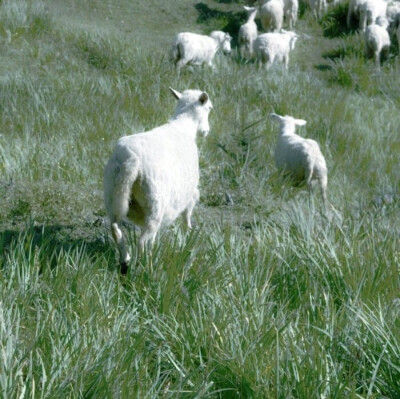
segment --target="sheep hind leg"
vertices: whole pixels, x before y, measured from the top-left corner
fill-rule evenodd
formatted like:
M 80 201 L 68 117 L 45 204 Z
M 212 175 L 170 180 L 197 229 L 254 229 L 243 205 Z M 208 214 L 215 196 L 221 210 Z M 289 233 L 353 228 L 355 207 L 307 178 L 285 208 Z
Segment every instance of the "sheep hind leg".
M 325 176 L 320 178 L 320 186 L 321 196 L 322 198 L 325 211 L 325 213 L 328 209 L 328 205 L 327 190 L 327 177 Z
M 311 166 L 306 172 L 306 180 L 309 196 L 309 208 L 311 209 L 315 208 L 313 206 L 313 186 L 312 181 L 313 173 L 313 169 Z
M 161 224 L 161 221 L 149 221 L 146 225 L 142 230 L 141 235 L 139 241 L 139 254 L 138 259 L 144 260 L 147 256 L 149 260 L 150 269 L 152 269 L 152 249 L 155 239 L 158 230 Z
M 112 222 L 111 227 L 112 236 L 118 248 L 120 257 L 120 270 L 123 275 L 127 274 L 128 266 L 130 259 L 130 255 L 128 251 L 126 246 L 126 242 L 121 229 L 120 228 L 117 222 Z
M 193 195 L 192 199 L 186 209 L 183 211 L 182 216 L 183 224 L 185 232 L 189 231 L 192 227 L 191 220 L 191 216 L 194 208 L 196 204 L 199 199 L 200 195 L 198 190 L 196 190 Z

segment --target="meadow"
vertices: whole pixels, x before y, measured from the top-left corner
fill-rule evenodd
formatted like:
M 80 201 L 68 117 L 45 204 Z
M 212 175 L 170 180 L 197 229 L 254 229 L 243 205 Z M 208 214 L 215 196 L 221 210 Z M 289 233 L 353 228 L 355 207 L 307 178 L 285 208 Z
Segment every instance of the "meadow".
M 400 58 L 395 43 L 380 72 L 364 57 L 361 34 L 344 30 L 345 6 L 338 6 L 317 22 L 304 6 L 296 30 L 302 33 L 285 72 L 279 65 L 268 72 L 238 58 L 235 47 L 231 56 L 217 55 L 215 69 L 189 67 L 178 76 L 167 55 L 174 35 L 183 30 L 204 33 L 223 28 L 234 36 L 245 18 L 240 1 L 138 0 L 2 0 L 0 4 L 0 301 L 0 398 L 400 398 L 400 223 L 399 194 Z M 103 169 L 118 137 L 162 125 L 172 114 L 176 104 L 167 87 L 181 91 L 192 87 L 207 91 L 215 107 L 210 115 L 211 133 L 198 141 L 201 168 L 200 201 L 194 212 L 194 229 L 186 236 L 178 223 L 160 233 L 156 240 L 151 260 L 145 258 L 123 278 L 119 273 L 116 247 L 110 238 L 103 202 Z M 325 216 L 318 194 L 310 202 L 307 190 L 291 187 L 277 175 L 273 155 L 279 128 L 269 118 L 271 111 L 308 120 L 297 133 L 318 140 L 329 168 L 328 195 L 333 208 Z M 134 255 L 138 232 L 127 224 L 126 229 Z M 233 199 L 233 205 L 227 204 L 226 193 Z

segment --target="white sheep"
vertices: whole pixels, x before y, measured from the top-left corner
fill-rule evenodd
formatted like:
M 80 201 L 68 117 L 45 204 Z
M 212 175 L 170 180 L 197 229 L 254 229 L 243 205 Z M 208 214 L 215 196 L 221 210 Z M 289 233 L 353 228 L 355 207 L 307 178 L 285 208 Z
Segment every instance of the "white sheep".
M 289 29 L 291 29 L 296 25 L 298 16 L 298 0 L 284 0 L 284 16 L 286 17 L 286 21 L 288 25 Z
M 142 229 L 139 241 L 139 254 L 142 254 L 146 244 L 152 244 L 161 226 L 171 224 L 180 214 L 186 227 L 191 228 L 191 213 L 199 197 L 199 175 L 198 152 L 196 144 L 196 134 L 207 135 L 209 131 L 208 117 L 212 104 L 207 94 L 198 90 L 187 90 L 181 93 L 171 89 L 178 102 L 174 115 L 168 123 L 146 132 L 126 136 L 119 139 L 112 155 L 105 168 L 104 177 L 104 197 L 106 210 L 111 223 L 111 233 L 118 247 L 120 256 L 121 272 L 126 273 L 130 257 L 121 228 L 122 221 L 126 218 Z
M 364 34 L 365 50 L 365 54 L 367 58 L 373 57 L 379 70 L 380 67 L 380 59 L 382 53 L 388 53 L 391 43 L 388 31 L 387 30 L 389 23 L 387 19 L 383 17 L 379 17 L 376 23 L 367 26 Z
M 353 20 L 356 19 L 360 24 L 361 22 L 361 9 L 362 5 L 367 1 L 365 0 L 350 0 L 349 7 L 348 5 L 347 22 L 347 27 L 350 28 L 353 24 Z
M 260 0 L 260 19 L 263 30 L 267 32 L 277 32 L 281 30 L 283 24 L 284 12 L 284 5 L 283 0 Z
M 389 22 L 389 24 L 395 23 L 397 25 L 400 21 L 400 2 L 396 1 L 397 2 L 392 1 L 388 3 L 386 12 L 386 16 Z
M 242 58 L 246 57 L 251 58 L 253 55 L 253 47 L 254 41 L 257 36 L 257 26 L 254 20 L 258 11 L 258 8 L 244 6 L 244 7 L 248 14 L 247 22 L 240 27 L 238 35 L 238 40 L 240 48 L 240 54 Z
M 380 17 L 386 18 L 387 4 L 387 0 L 366 0 L 361 6 L 360 10 L 361 14 L 360 28 L 364 33 L 367 25 L 375 24 Z
M 307 0 L 307 2 L 310 7 L 312 12 L 315 17 L 316 18 L 320 18 L 325 12 L 327 7 L 327 3 L 326 0 Z
M 260 67 L 264 64 L 267 69 L 276 61 L 283 62 L 287 70 L 288 67 L 290 51 L 294 49 L 298 36 L 295 32 L 282 30 L 282 32 L 271 32 L 262 34 L 258 36 L 254 43 L 254 48 L 259 67 Z
M 290 116 L 283 116 L 273 113 L 271 115 L 272 119 L 278 121 L 280 125 L 280 131 L 275 153 L 275 160 L 278 170 L 289 175 L 295 185 L 306 181 L 310 194 L 312 191 L 312 184 L 315 179 L 319 184 L 323 201 L 326 209 L 327 203 L 327 186 L 328 176 L 326 162 L 318 144 L 315 140 L 302 138 L 295 133 L 295 127 L 305 125 L 307 121 L 300 119 L 296 119 Z
M 231 36 L 227 33 L 220 31 L 213 31 L 209 36 L 188 32 L 182 32 L 176 35 L 172 46 L 171 57 L 175 65 L 178 70 L 186 64 L 198 65 L 205 64 L 212 66 L 213 59 L 218 50 L 222 49 L 226 53 L 231 53 Z

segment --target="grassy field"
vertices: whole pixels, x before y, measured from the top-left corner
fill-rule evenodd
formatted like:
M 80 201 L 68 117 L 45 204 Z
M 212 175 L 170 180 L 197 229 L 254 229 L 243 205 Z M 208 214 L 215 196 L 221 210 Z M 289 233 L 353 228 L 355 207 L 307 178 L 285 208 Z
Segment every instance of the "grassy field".
M 399 194 L 400 59 L 395 44 L 380 72 L 365 58 L 360 34 L 341 30 L 346 7 L 339 7 L 317 22 L 304 6 L 296 30 L 302 34 L 286 72 L 279 65 L 267 72 L 237 58 L 236 47 L 230 58 L 218 54 L 215 69 L 197 68 L 183 70 L 179 78 L 167 56 L 173 35 L 184 30 L 207 33 L 214 29 L 225 29 L 235 37 L 244 17 L 241 1 L 137 0 L 2 0 L 0 4 L 0 323 L 0 397 L 11 398 L 400 398 L 400 223 Z M 194 213 L 195 228 L 186 236 L 177 224 L 158 235 L 152 255 L 123 278 L 119 277 L 116 248 L 109 237 L 102 196 L 102 171 L 118 137 L 166 123 L 176 105 L 167 87 L 182 91 L 189 87 L 207 90 L 215 107 L 210 116 L 211 133 L 199 142 L 201 175 L 201 199 Z M 309 204 L 308 191 L 289 187 L 276 173 L 273 154 L 279 128 L 268 118 L 271 111 L 308 120 L 298 133 L 318 140 L 329 167 L 328 195 L 333 207 L 327 216 L 322 213 L 318 195 Z M 126 229 L 134 255 L 136 231 L 127 225 Z M 226 205 L 226 192 L 233 198 L 234 206 Z

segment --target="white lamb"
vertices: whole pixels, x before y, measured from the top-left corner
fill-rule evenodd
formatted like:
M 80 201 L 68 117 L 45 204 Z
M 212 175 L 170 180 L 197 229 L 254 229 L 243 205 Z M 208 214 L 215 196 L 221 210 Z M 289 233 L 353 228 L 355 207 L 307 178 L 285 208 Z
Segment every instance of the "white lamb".
M 326 209 L 327 203 L 327 168 L 325 159 L 317 142 L 311 139 L 306 139 L 301 137 L 295 133 L 295 127 L 305 125 L 307 121 L 300 119 L 296 119 L 290 116 L 281 116 L 272 112 L 271 116 L 274 120 L 278 121 L 280 125 L 280 131 L 275 153 L 275 160 L 278 170 L 289 175 L 295 184 L 306 182 L 311 195 L 313 181 L 316 180 L 319 184 L 323 201 Z
M 247 22 L 240 27 L 238 35 L 238 40 L 240 48 L 240 54 L 242 58 L 246 57 L 251 58 L 253 55 L 253 47 L 254 41 L 257 36 L 257 26 L 254 20 L 258 11 L 256 8 L 244 6 L 245 9 L 248 13 L 248 17 Z
M 284 16 L 286 17 L 286 21 L 288 25 L 289 29 L 291 29 L 296 25 L 298 16 L 298 0 L 284 0 Z
M 367 25 L 375 24 L 379 17 L 386 18 L 387 4 L 386 0 L 366 0 L 361 6 L 360 10 L 361 14 L 360 28 L 364 33 Z
M 287 70 L 288 67 L 290 51 L 294 49 L 298 36 L 294 31 L 284 31 L 280 32 L 271 32 L 262 34 L 258 36 L 254 43 L 255 54 L 258 60 L 258 64 L 261 69 L 263 63 L 268 70 L 275 61 L 283 62 Z
M 284 5 L 283 0 L 260 0 L 260 16 L 261 24 L 265 32 L 277 32 L 281 30 L 283 24 L 284 12 Z
M 347 16 L 347 27 L 350 28 L 353 24 L 354 19 L 356 19 L 359 23 L 360 25 L 361 21 L 361 9 L 362 5 L 367 1 L 365 0 L 350 0 Z
M 212 66 L 213 59 L 218 50 L 222 49 L 226 53 L 231 53 L 231 36 L 227 33 L 220 31 L 214 31 L 209 35 L 210 36 L 187 32 L 180 33 L 175 37 L 171 53 L 171 57 L 175 65 L 178 70 L 186 64 L 198 65 L 205 64 Z
M 364 34 L 365 46 L 365 54 L 367 58 L 373 57 L 378 69 L 380 68 L 380 59 L 382 53 L 388 53 L 391 43 L 388 31 L 387 30 L 389 23 L 387 19 L 382 17 L 379 17 L 376 23 L 367 26 Z
M 143 253 L 146 243 L 152 244 L 161 226 L 171 224 L 180 214 L 186 227 L 191 228 L 191 213 L 199 197 L 199 175 L 198 152 L 196 144 L 196 134 L 207 135 L 209 131 L 208 117 L 212 104 L 207 94 L 198 90 L 187 90 L 181 93 L 171 89 L 178 102 L 174 115 L 169 122 L 147 132 L 130 135 L 119 139 L 113 153 L 106 166 L 104 174 L 104 193 L 105 205 L 111 224 L 112 235 L 118 247 L 120 256 L 121 272 L 126 273 L 130 257 L 121 228 L 122 221 L 126 218 L 142 229 L 139 243 L 139 254 Z

